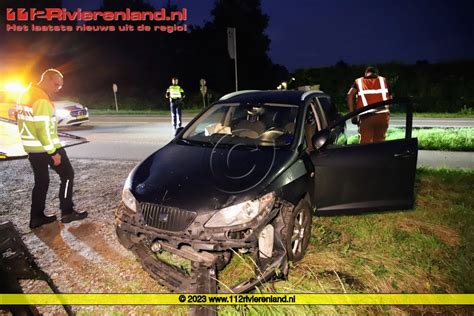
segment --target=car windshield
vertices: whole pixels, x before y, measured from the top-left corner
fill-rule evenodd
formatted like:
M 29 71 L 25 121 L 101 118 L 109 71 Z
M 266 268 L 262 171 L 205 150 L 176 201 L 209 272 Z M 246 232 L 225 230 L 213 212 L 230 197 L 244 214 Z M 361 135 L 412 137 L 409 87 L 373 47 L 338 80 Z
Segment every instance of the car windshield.
M 208 110 L 186 130 L 182 137 L 182 141 L 206 143 L 217 145 L 238 145 L 261 146 L 276 146 L 280 147 L 292 145 L 294 137 L 295 125 L 298 112 L 298 106 L 294 105 L 278 104 L 216 104 Z

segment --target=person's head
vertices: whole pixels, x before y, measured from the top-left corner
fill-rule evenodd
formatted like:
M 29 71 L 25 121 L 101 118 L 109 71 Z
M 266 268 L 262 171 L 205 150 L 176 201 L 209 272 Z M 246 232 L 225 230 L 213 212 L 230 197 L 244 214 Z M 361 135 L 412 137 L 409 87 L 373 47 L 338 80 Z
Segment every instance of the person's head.
M 172 83 L 173 85 L 177 85 L 178 83 L 178 78 L 174 77 L 172 79 Z
M 55 69 L 48 69 L 42 73 L 40 80 L 38 84 L 46 93 L 50 94 L 54 94 L 58 92 L 62 88 L 63 84 L 63 77 L 62 73 Z
M 367 77 L 378 76 L 378 72 L 377 68 L 376 68 L 372 66 L 368 66 L 366 69 L 364 74 L 366 78 Z

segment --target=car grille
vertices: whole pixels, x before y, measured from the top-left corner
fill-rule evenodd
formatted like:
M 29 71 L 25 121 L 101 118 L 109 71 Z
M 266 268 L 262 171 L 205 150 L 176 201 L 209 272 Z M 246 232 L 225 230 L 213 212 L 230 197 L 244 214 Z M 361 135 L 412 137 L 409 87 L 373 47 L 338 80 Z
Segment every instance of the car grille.
M 140 203 L 140 209 L 146 224 L 152 227 L 163 230 L 174 231 L 181 231 L 185 229 L 192 223 L 196 216 L 196 213 L 171 207 L 149 203 Z
M 87 111 L 85 110 L 76 110 L 78 111 L 73 111 L 71 112 L 71 116 L 74 117 L 85 115 L 87 114 Z

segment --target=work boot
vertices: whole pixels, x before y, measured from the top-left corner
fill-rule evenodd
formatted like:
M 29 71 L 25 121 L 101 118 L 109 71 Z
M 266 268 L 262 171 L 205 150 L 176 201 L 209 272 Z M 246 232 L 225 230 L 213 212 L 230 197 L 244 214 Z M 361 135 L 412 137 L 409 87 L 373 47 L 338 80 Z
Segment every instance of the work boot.
M 57 220 L 57 218 L 54 214 L 53 216 L 45 216 L 36 218 L 32 218 L 30 219 L 30 223 L 29 225 L 30 229 L 38 228 L 39 227 L 53 222 Z
M 69 223 L 73 221 L 76 221 L 81 220 L 87 217 L 89 213 L 85 212 L 79 213 L 75 211 L 71 211 L 73 212 L 67 213 L 62 215 L 61 220 L 62 223 Z

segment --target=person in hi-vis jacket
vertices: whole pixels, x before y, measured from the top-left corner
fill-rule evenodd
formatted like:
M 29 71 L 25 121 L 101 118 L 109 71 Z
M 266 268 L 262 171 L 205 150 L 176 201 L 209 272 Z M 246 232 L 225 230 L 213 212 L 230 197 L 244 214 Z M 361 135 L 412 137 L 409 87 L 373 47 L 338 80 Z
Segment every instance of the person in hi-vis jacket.
M 168 98 L 170 103 L 170 108 L 173 128 L 175 130 L 180 127 L 181 127 L 182 123 L 182 109 L 183 101 L 182 101 L 185 97 L 184 91 L 178 84 L 178 80 L 175 76 L 172 80 L 172 85 L 170 85 L 166 92 L 166 98 Z
M 370 66 L 365 69 L 364 76 L 356 79 L 347 94 L 347 103 L 350 112 L 375 103 L 391 99 L 386 78 L 378 75 L 378 70 L 374 67 Z M 385 108 L 369 111 L 361 115 L 359 119 L 357 117 L 353 118 L 353 123 L 359 125 L 360 143 L 363 144 L 378 142 L 383 142 L 386 136 L 386 132 L 388 128 L 390 114 L 387 105 Z M 354 109 L 353 101 L 355 96 L 357 97 L 356 109 Z
M 57 132 L 57 123 L 54 105 L 51 101 L 50 96 L 58 92 L 63 87 L 63 75 L 58 70 L 48 69 L 42 74 L 38 85 L 32 85 L 18 97 L 16 108 L 17 112 L 17 121 L 22 143 L 34 172 L 34 187 L 32 193 L 32 200 L 29 226 L 33 229 L 57 220 L 56 215 L 50 216 L 45 215 L 45 204 L 49 183 L 49 166 L 58 174 L 61 181 L 59 195 L 61 214 L 61 222 L 66 223 L 87 218 L 87 212 L 79 213 L 75 211 L 72 199 L 73 190 L 74 172 L 65 150 L 60 143 Z

